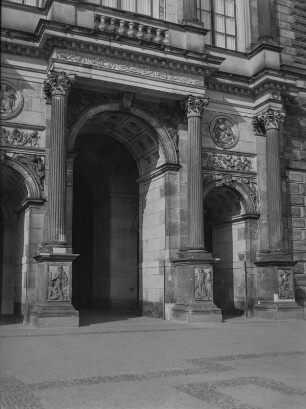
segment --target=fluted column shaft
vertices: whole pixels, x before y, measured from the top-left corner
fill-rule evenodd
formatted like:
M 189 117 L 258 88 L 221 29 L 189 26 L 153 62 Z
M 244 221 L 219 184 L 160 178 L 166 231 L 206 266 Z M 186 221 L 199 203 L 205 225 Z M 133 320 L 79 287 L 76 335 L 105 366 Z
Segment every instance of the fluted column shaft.
M 201 126 L 201 118 L 205 107 L 208 103 L 208 100 L 201 98 L 189 96 L 185 103 L 186 114 L 188 119 L 189 147 L 187 167 L 188 173 L 188 200 L 189 222 L 188 244 L 188 248 L 194 250 L 204 250 L 204 220 L 203 197 L 203 184 L 202 161 L 202 149 Z
M 189 21 L 196 21 L 198 20 L 197 15 L 197 0 L 184 0 L 183 5 L 183 7 L 184 21 L 188 22 Z
M 48 212 L 47 237 L 47 243 L 60 244 L 66 244 L 66 164 L 66 135 L 67 99 L 73 80 L 64 73 L 49 73 L 48 78 L 45 82 L 44 86 L 44 90 L 48 98 L 51 98 L 51 123 L 49 147 L 49 175 L 48 198 L 47 208 Z
M 269 108 L 255 118 L 254 125 L 266 135 L 266 150 L 267 182 L 268 221 L 269 235 L 269 247 L 270 251 L 283 250 L 283 224 L 282 207 L 283 209 L 282 198 L 281 171 L 280 154 L 279 127 L 285 116 L 284 114 L 279 111 Z

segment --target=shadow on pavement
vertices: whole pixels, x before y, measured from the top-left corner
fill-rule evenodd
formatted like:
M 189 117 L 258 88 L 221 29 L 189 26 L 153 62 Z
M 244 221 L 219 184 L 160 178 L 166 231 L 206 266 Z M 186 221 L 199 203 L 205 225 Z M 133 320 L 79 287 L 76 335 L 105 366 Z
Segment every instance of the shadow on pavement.
M 141 317 L 140 313 L 136 312 L 113 312 L 101 310 L 94 310 L 88 309 L 84 310 L 79 310 L 80 323 L 80 327 L 89 326 L 95 324 L 110 322 L 123 321 L 128 320 L 132 318 Z

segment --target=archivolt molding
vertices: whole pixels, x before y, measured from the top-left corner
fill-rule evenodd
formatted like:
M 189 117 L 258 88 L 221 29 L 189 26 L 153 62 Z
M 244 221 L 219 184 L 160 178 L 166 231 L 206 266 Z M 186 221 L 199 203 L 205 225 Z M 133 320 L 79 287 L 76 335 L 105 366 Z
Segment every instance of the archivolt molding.
M 129 110 L 122 110 L 120 102 L 112 102 L 88 109 L 82 114 L 72 127 L 68 137 L 67 145 L 68 147 L 68 152 L 73 152 L 75 147 L 76 139 L 85 124 L 92 118 L 98 114 L 109 112 L 122 112 L 125 114 L 129 113 L 144 120 L 147 124 L 155 130 L 164 158 L 164 163 L 171 164 L 178 164 L 178 159 L 177 150 L 173 141 L 167 129 L 158 119 L 138 108 L 134 107 L 129 108 Z
M 25 199 L 39 200 L 43 200 L 43 192 L 38 180 L 37 179 L 34 174 L 30 171 L 28 167 L 14 159 L 5 155 L 0 167 L 4 167 L 10 168 L 16 171 L 24 183 L 26 190 L 26 195 Z
M 204 199 L 212 189 L 219 187 L 227 186 L 229 189 L 237 191 L 243 199 L 243 204 L 246 214 L 258 214 L 257 205 L 258 198 L 257 193 L 257 183 L 254 179 L 237 176 L 219 174 L 217 175 L 212 175 L 208 174 L 204 176 Z

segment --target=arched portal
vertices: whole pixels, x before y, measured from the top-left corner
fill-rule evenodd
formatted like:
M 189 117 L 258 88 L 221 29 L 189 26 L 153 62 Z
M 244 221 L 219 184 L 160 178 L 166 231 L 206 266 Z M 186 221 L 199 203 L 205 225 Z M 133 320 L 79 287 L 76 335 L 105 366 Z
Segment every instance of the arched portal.
M 72 128 L 68 138 L 68 150 L 77 156 L 74 163 L 73 194 L 72 241 L 74 252 L 80 254 L 73 267 L 73 300 L 76 308 L 86 308 L 91 307 L 119 311 L 135 311 L 139 308 L 149 315 L 163 316 L 164 282 L 160 278 L 160 266 L 166 252 L 166 226 L 165 216 L 166 208 L 165 185 L 169 167 L 172 173 L 178 170 L 178 161 L 175 146 L 166 129 L 154 118 L 138 109 L 121 110 L 118 103 L 113 103 L 94 108 L 83 114 Z
M 42 189 L 32 170 L 16 159 L 12 157 L 4 155 L 4 160 L 0 167 L 0 261 L 0 312 L 2 316 L 16 316 L 18 320 L 27 319 L 27 305 L 35 302 L 34 288 L 36 281 L 36 263 L 31 262 L 32 251 L 42 240 L 43 217 L 41 205 L 43 202 L 42 193 Z M 30 223 L 35 219 L 35 226 Z M 30 281 L 31 283 L 30 288 L 28 288 Z
M 239 186 L 229 186 L 222 183 L 214 183 L 207 188 L 205 192 L 204 206 L 205 214 L 204 218 L 205 222 L 205 245 L 208 251 L 212 252 L 214 258 L 218 260 L 214 267 L 214 299 L 216 304 L 222 311 L 224 315 L 240 314 L 245 310 L 246 292 L 246 261 L 249 264 L 256 250 L 256 239 L 255 235 L 257 214 L 254 202 L 247 192 Z

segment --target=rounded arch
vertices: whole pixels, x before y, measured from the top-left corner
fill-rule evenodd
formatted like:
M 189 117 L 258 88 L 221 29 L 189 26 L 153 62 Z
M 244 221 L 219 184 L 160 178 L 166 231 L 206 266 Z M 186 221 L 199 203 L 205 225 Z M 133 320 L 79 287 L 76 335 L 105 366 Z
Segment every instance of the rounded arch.
M 1 166 L 1 178 L 5 181 L 5 175 L 9 176 L 11 183 L 15 184 L 15 186 L 19 186 L 20 188 L 19 194 L 23 200 L 27 199 L 31 199 L 36 200 L 43 199 L 43 193 L 40 185 L 38 181 L 29 169 L 24 165 L 19 163 L 16 159 L 5 156 L 4 160 Z
M 74 124 L 71 129 L 68 135 L 67 147 L 69 152 L 73 152 L 78 134 L 79 134 L 87 122 L 96 115 L 104 113 L 120 112 L 126 115 L 130 114 L 143 120 L 150 127 L 154 129 L 162 150 L 164 158 L 164 164 L 178 164 L 178 157 L 176 148 L 172 139 L 164 125 L 156 118 L 142 110 L 138 108 L 132 107 L 127 110 L 122 110 L 119 102 L 111 102 L 94 107 L 86 110 Z
M 212 192 L 214 188 L 219 188 L 221 187 L 226 188 L 230 191 L 232 191 L 242 199 L 244 214 L 257 214 L 256 197 L 252 195 L 250 191 L 241 184 L 235 181 L 228 182 L 222 181 L 216 181 L 216 180 L 207 184 L 204 189 L 204 201 L 208 194 Z

